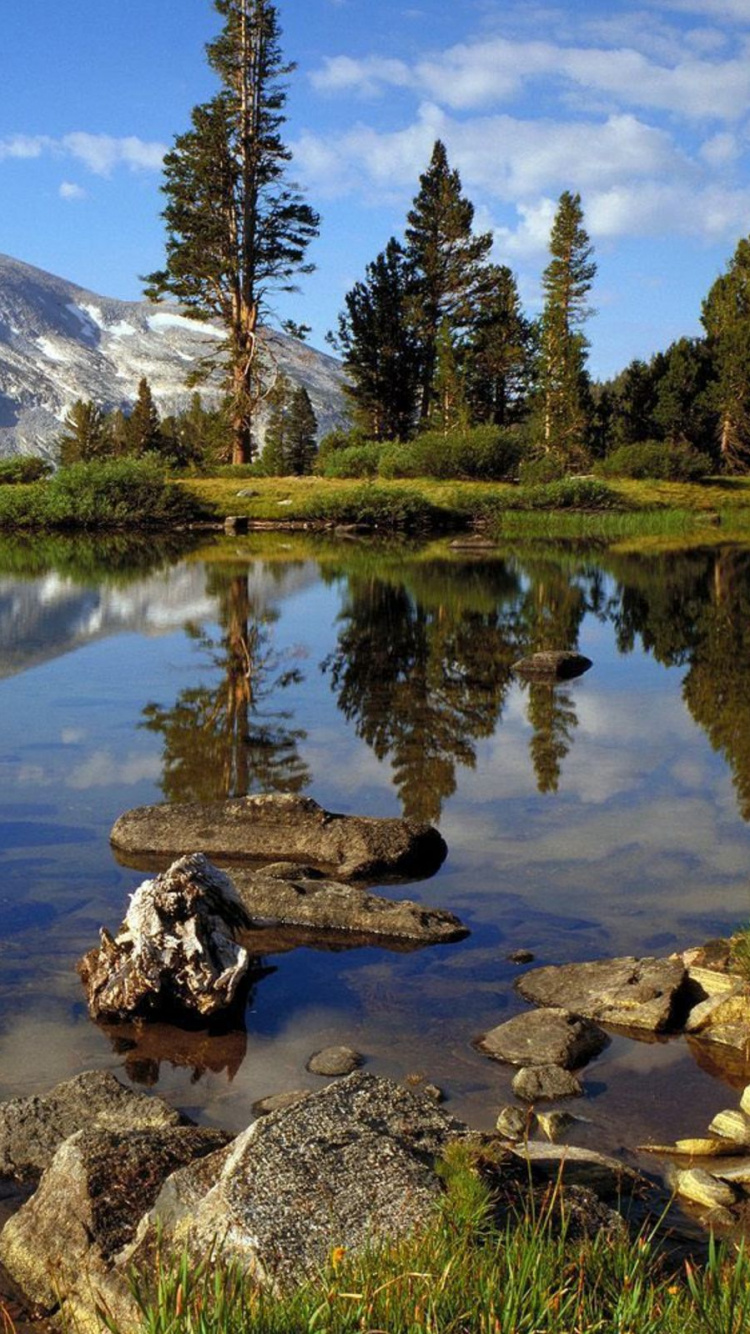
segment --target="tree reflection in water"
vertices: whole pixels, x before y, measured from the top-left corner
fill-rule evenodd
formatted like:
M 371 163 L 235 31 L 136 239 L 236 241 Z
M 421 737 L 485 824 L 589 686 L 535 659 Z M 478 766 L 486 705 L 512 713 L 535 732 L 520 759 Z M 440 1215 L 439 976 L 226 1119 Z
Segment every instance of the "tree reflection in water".
M 195 630 L 194 635 L 205 652 L 213 683 L 187 687 L 169 709 L 151 701 L 144 709 L 144 727 L 163 736 L 162 790 L 167 801 L 209 801 L 246 795 L 250 792 L 301 791 L 310 783 L 310 774 L 297 749 L 306 732 L 291 725 L 292 711 L 272 706 L 278 693 L 303 681 L 298 654 L 280 654 L 274 647 L 271 627 L 279 614 L 254 602 L 249 590 L 247 566 L 242 571 L 210 570 L 206 590 L 218 599 L 218 619 L 223 632 L 219 641 Z

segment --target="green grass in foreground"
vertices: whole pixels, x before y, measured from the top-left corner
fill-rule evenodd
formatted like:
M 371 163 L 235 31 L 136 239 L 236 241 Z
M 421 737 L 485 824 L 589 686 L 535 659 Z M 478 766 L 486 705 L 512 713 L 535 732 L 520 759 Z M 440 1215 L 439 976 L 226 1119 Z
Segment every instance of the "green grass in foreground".
M 281 1299 L 260 1291 L 234 1267 L 207 1259 L 196 1269 L 185 1259 L 170 1270 L 163 1268 L 150 1292 L 137 1287 L 146 1334 L 352 1334 L 558 1334 L 742 1334 L 750 1329 L 750 1263 L 743 1250 L 730 1258 L 712 1244 L 705 1268 L 685 1264 L 677 1274 L 660 1258 L 652 1238 L 618 1242 L 601 1232 L 591 1241 L 573 1241 L 555 1221 L 559 1210 L 499 1227 L 493 1220 L 493 1202 L 489 1189 L 469 1167 L 465 1151 L 452 1156 L 445 1170 L 447 1191 L 433 1226 L 426 1235 L 350 1258 L 344 1246 L 335 1248 L 318 1280 Z

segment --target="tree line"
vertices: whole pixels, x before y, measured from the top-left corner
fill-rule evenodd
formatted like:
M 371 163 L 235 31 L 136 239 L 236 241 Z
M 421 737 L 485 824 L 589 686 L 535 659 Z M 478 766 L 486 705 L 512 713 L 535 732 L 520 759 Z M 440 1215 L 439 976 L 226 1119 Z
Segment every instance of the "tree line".
M 524 313 L 512 268 L 492 260 L 494 234 L 474 230 L 474 209 L 439 139 L 405 220 L 402 238 L 393 235 L 347 294 L 333 339 L 347 372 L 352 439 L 401 443 L 430 433 L 465 436 L 476 428 L 490 429 L 516 441 L 524 457 L 558 471 L 583 471 L 600 458 L 646 443 L 696 452 L 728 470 L 745 470 L 750 459 L 750 240 L 741 241 L 725 274 L 715 281 L 703 305 L 703 337 L 681 339 L 649 361 L 636 360 L 611 382 L 595 383 L 589 374 L 586 328 L 596 267 L 579 193 L 565 191 L 558 200 L 542 282 L 543 309 L 536 319 Z M 258 422 L 270 416 L 271 432 L 265 450 L 275 470 L 308 471 L 314 448 L 297 440 L 312 407 L 296 402 L 258 335 L 259 322 L 271 315 L 274 293 L 296 291 L 296 278 L 312 270 L 306 254 L 321 221 L 288 174 L 291 153 L 283 139 L 288 78 L 295 68 L 282 56 L 277 8 L 270 0 L 212 0 L 223 26 L 206 51 L 219 90 L 192 111 L 190 129 L 176 136 L 164 166 L 166 254 L 163 268 L 147 276 L 146 295 L 156 301 L 173 297 L 197 319 L 217 321 L 226 334 L 219 348 L 191 376 L 195 384 L 222 359 L 226 398 L 215 422 L 195 399 L 189 412 L 157 428 L 143 386 L 130 417 L 99 421 L 93 405 L 76 405 L 64 450 L 76 449 L 69 437 L 87 437 L 90 447 L 149 451 L 158 429 L 177 459 L 187 455 L 195 425 L 205 429 L 209 458 L 215 433 L 229 441 L 232 463 L 249 463 L 259 452 Z M 310 327 L 287 320 L 288 330 L 303 337 Z

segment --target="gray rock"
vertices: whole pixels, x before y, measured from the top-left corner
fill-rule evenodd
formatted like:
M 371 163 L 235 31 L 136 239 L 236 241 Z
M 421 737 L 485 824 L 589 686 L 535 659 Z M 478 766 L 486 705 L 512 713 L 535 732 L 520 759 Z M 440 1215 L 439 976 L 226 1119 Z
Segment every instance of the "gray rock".
M 500 1109 L 496 1121 L 496 1130 L 503 1137 L 514 1141 L 522 1139 L 529 1134 L 536 1119 L 533 1115 L 514 1105 L 506 1105 Z
M 712 1174 L 701 1168 L 691 1168 L 677 1174 L 675 1180 L 676 1189 L 679 1194 L 694 1203 L 710 1209 L 719 1208 L 726 1208 L 736 1203 L 737 1193 L 733 1186 L 725 1180 L 719 1180 Z
M 310 1057 L 306 1065 L 307 1070 L 312 1073 L 324 1076 L 344 1076 L 349 1075 L 361 1065 L 364 1059 L 361 1054 L 346 1046 L 332 1046 L 316 1052 Z
M 607 1023 L 654 1032 L 662 1031 L 673 1024 L 686 974 L 685 966 L 680 959 L 665 959 L 625 957 L 539 968 L 525 974 L 516 982 L 516 988 L 526 999 L 543 1006 L 563 1006 L 578 1014 Z
M 261 1116 L 293 1106 L 310 1096 L 310 1090 L 290 1090 L 265 1097 L 253 1102 L 252 1109 L 254 1115 Z
M 138 1017 L 169 1017 L 176 1014 L 210 1017 L 231 1007 L 250 969 L 250 955 L 237 939 L 240 931 L 249 927 L 251 921 L 229 878 L 199 853 L 181 858 L 155 879 L 144 881 L 133 894 L 124 922 L 114 938 L 103 928 L 100 948 L 90 951 L 78 966 L 86 990 L 90 1016 L 95 1019 L 114 1021 Z
M 480 1050 L 494 1059 L 521 1066 L 561 1066 L 567 1069 L 583 1066 L 607 1045 L 608 1039 L 605 1033 L 593 1023 L 564 1009 L 551 1008 L 520 1014 L 486 1033 L 477 1043 Z
M 130 1324 L 133 1313 L 125 1273 L 118 1279 L 114 1271 L 118 1253 L 132 1241 L 140 1218 L 151 1208 L 165 1179 L 175 1170 L 226 1145 L 228 1137 L 222 1132 L 195 1127 L 171 1127 L 122 1133 L 102 1130 L 81 1130 L 60 1145 L 34 1196 L 8 1221 L 0 1237 L 0 1260 L 28 1299 L 41 1312 L 50 1312 L 61 1303 L 66 1324 L 95 1328 L 94 1307 L 97 1302 L 105 1302 L 117 1317 L 125 1314 Z
M 528 1102 L 544 1100 L 550 1101 L 581 1095 L 584 1089 L 578 1078 L 568 1070 L 556 1065 L 545 1065 L 536 1067 L 527 1067 L 520 1069 L 513 1079 L 512 1084 L 513 1091 L 516 1096 Z
M 343 932 L 364 937 L 414 941 L 420 944 L 444 943 L 464 938 L 469 932 L 452 913 L 409 900 L 391 900 L 356 886 L 302 874 L 287 864 L 257 871 L 233 866 L 231 874 L 237 892 L 254 924 L 258 926 L 293 926 L 305 930 Z
M 207 855 L 220 857 L 230 862 L 283 860 L 309 864 L 338 879 L 376 879 L 386 875 L 410 877 L 429 875 L 438 869 L 446 855 L 446 844 L 436 829 L 418 821 L 350 816 L 327 812 L 309 797 L 287 794 L 273 794 L 208 803 L 167 804 L 133 809 L 120 817 L 113 827 L 110 840 L 121 856 L 172 858 L 199 848 Z
M 578 652 L 570 651 L 540 651 L 518 661 L 513 664 L 513 670 L 519 674 L 534 679 L 559 680 L 568 680 L 580 676 L 594 665 L 591 660 Z
M 106 1129 L 125 1133 L 134 1130 L 175 1126 L 184 1123 L 184 1118 L 160 1098 L 137 1093 L 125 1087 L 108 1071 L 89 1071 L 59 1085 L 46 1094 L 14 1099 L 0 1104 L 0 1175 L 11 1176 L 23 1181 L 35 1181 L 49 1165 L 57 1149 L 65 1139 L 84 1127 Z
M 194 1210 L 186 1212 L 166 1238 L 165 1229 L 174 1215 L 174 1196 L 164 1204 L 168 1183 L 141 1229 L 128 1261 L 138 1268 L 153 1253 L 154 1238 L 161 1228 L 163 1243 L 181 1252 L 186 1244 L 194 1254 L 204 1254 L 218 1236 L 224 1239 L 224 1251 L 252 1273 L 257 1282 L 283 1287 L 319 1272 L 334 1246 L 343 1245 L 353 1254 L 381 1238 L 397 1238 L 424 1224 L 432 1215 L 442 1187 L 433 1163 L 451 1141 L 466 1134 L 465 1128 L 423 1097 L 389 1081 L 359 1073 L 331 1084 L 294 1107 L 262 1117 L 236 1140 L 218 1179 Z

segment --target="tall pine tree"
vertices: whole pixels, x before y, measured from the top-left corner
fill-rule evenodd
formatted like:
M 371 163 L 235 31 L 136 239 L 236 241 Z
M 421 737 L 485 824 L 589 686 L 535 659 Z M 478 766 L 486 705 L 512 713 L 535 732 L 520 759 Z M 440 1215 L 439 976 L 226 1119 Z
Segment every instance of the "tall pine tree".
M 423 422 L 429 417 L 433 398 L 439 333 L 444 321 L 454 338 L 471 322 L 481 293 L 487 286 L 486 262 L 492 245 L 492 233 L 475 235 L 472 230 L 474 207 L 462 193 L 459 173 L 449 167 L 445 145 L 439 140 L 435 143 L 429 168 L 420 178 L 420 188 L 408 215 L 406 233 L 406 257 L 414 282 L 413 317 L 422 352 L 419 404 L 419 416 Z
M 524 415 L 533 377 L 533 328 L 522 312 L 516 281 L 508 266 L 492 265 L 487 267 L 487 288 L 478 306 L 465 351 L 467 393 L 474 423 L 505 426 L 519 420 Z
M 723 466 L 729 471 L 746 471 L 750 463 L 750 239 L 744 238 L 739 243 L 726 273 L 715 281 L 703 305 L 702 320 L 707 333 L 716 376 L 715 404 L 720 420 L 720 449 Z
M 567 464 L 575 466 L 586 458 L 586 439 L 591 409 L 590 389 L 586 368 L 587 341 L 582 330 L 589 311 L 587 299 L 596 271 L 591 243 L 584 227 L 580 195 L 565 191 L 560 198 L 550 238 L 551 259 L 541 278 L 545 301 L 541 324 L 539 384 L 541 398 L 542 440 L 545 451 L 557 453 Z
M 288 430 L 289 470 L 293 475 L 306 475 L 311 472 L 317 449 L 316 441 L 318 422 L 308 391 L 302 384 L 293 391 L 289 412 Z
M 92 462 L 109 456 L 112 452 L 112 439 L 106 414 L 102 408 L 91 400 L 86 401 L 79 399 L 72 406 L 67 413 L 64 424 L 64 432 L 59 439 L 59 459 L 62 466 L 80 462 Z
M 345 390 L 352 404 L 354 423 L 374 440 L 407 439 L 412 432 L 420 364 L 420 348 L 412 320 L 412 286 L 402 246 L 392 237 L 384 250 L 366 269 L 364 280 L 357 282 L 345 297 L 345 310 L 339 317 L 336 343 L 343 355 L 343 361 L 349 380 Z
M 269 0 L 214 0 L 214 6 L 225 22 L 218 38 L 207 46 L 208 62 L 222 84 L 214 99 L 193 109 L 191 129 L 178 136 L 166 157 L 164 190 L 168 201 L 163 215 L 168 231 L 165 268 L 148 276 L 147 296 L 157 300 L 172 295 L 198 318 L 219 320 L 225 330 L 234 463 L 247 462 L 253 453 L 252 421 L 265 389 L 258 345 L 258 324 L 270 291 L 294 290 L 293 275 L 311 271 L 304 258 L 309 243 L 317 234 L 319 217 L 287 179 L 287 165 L 292 155 L 281 139 L 286 93 L 283 80 L 295 66 L 283 62 L 276 8 Z

